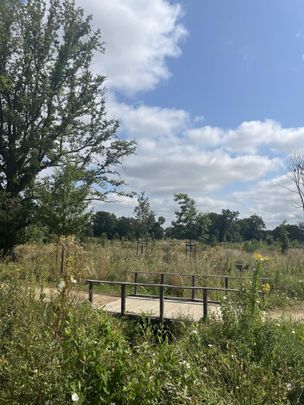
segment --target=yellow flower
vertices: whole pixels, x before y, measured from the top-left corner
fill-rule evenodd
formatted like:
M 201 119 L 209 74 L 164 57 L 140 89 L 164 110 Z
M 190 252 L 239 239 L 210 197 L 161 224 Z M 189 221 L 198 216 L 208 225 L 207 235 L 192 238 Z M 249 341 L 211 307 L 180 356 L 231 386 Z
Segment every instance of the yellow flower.
M 270 291 L 270 287 L 269 283 L 263 283 L 261 287 L 263 294 L 268 294 Z
M 265 256 L 264 256 L 261 254 L 257 252 L 255 252 L 252 256 L 255 261 L 260 262 L 268 261 L 269 259 L 269 257 Z

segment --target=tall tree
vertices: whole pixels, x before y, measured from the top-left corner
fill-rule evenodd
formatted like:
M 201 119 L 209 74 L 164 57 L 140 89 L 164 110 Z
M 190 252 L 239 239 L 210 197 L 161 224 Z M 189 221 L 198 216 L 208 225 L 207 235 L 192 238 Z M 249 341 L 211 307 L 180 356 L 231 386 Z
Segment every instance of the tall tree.
M 45 0 L 0 0 L 0 236 L 0 250 L 7 251 L 18 242 L 18 232 L 32 221 L 33 199 L 33 184 L 38 174 L 47 169 L 64 166 L 67 162 L 72 163 L 83 171 L 83 181 L 90 184 L 90 198 L 104 198 L 105 193 L 117 191 L 117 187 L 123 183 L 117 172 L 116 167 L 124 156 L 131 154 L 134 150 L 134 143 L 116 138 L 118 122 L 107 117 L 105 108 L 104 87 L 105 76 L 92 73 L 92 62 L 95 52 L 104 52 L 104 47 L 99 30 L 92 33 L 90 17 L 85 17 L 82 9 L 76 7 L 74 0 L 50 0 L 47 8 Z
M 176 219 L 175 221 L 172 221 L 172 226 L 170 230 L 170 234 L 174 237 L 180 239 L 199 239 L 203 240 L 206 239 L 210 222 L 208 215 L 205 215 L 198 212 L 195 201 L 186 194 L 184 193 L 178 193 L 174 195 L 174 200 L 179 204 L 179 209 L 175 211 Z
M 106 234 L 109 239 L 112 239 L 116 231 L 117 219 L 115 215 L 111 213 L 103 211 L 97 211 L 93 216 L 93 236 L 95 237 L 99 237 L 103 234 Z
M 291 180 L 294 184 L 295 186 L 295 190 L 289 190 L 298 194 L 300 203 L 297 207 L 301 209 L 303 213 L 304 211 L 304 153 L 294 153 L 292 157 L 289 160 L 289 176 Z M 304 214 L 300 215 L 300 220 L 303 221 L 303 215 Z
M 155 223 L 155 215 L 151 208 L 150 202 L 148 197 L 146 197 L 143 191 L 138 197 L 137 201 L 137 205 L 134 209 L 136 228 L 136 238 L 151 236 L 152 229 Z
M 226 239 L 232 239 L 228 237 L 230 231 L 230 233 L 232 233 L 234 229 L 233 228 L 237 220 L 239 213 L 238 211 L 232 211 L 228 209 L 223 209 L 221 215 L 220 225 L 219 234 L 219 241 L 222 242 L 226 241 Z
M 251 215 L 250 217 L 239 220 L 238 221 L 239 226 L 239 230 L 243 240 L 249 240 L 253 239 L 260 240 L 262 237 L 262 232 L 265 228 L 265 224 L 261 216 L 255 215 Z

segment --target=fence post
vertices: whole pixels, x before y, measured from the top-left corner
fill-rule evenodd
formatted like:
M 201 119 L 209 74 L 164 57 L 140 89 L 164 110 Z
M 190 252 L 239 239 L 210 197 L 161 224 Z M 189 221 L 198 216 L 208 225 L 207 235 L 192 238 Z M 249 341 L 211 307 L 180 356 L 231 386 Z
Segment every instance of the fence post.
M 126 284 L 122 283 L 121 286 L 121 315 L 123 316 L 125 315 L 126 307 Z
M 226 289 L 230 288 L 229 287 L 229 278 L 226 276 L 224 280 L 225 288 Z
M 203 291 L 203 319 L 206 320 L 207 320 L 208 314 L 208 289 L 204 288 Z
M 160 301 L 159 314 L 159 318 L 162 322 L 163 321 L 164 315 L 164 288 L 161 284 L 160 289 L 160 299 L 159 297 Z
M 160 284 L 164 284 L 164 278 L 165 274 L 164 273 L 160 273 Z
M 91 281 L 89 281 L 89 300 L 93 305 L 93 282 Z
M 196 300 L 195 299 L 195 290 L 193 287 L 192 292 L 192 301 Z M 195 287 L 195 275 L 192 275 L 192 286 Z
M 65 259 L 65 250 L 64 246 L 62 246 L 61 257 L 61 263 L 60 270 L 61 274 L 63 274 L 65 269 L 64 263 Z
M 134 283 L 137 283 L 138 281 L 138 272 L 135 272 L 134 275 Z M 137 285 L 134 285 L 134 294 L 136 297 L 137 293 Z

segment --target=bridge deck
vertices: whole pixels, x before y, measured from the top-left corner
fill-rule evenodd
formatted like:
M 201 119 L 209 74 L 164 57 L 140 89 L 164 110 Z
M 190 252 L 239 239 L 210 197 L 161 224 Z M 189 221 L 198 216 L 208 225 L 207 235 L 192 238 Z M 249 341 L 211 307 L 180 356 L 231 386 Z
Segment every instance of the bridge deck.
M 179 301 L 166 299 L 164 303 L 164 318 L 169 319 L 187 318 L 194 321 L 200 320 L 203 316 L 203 304 L 201 303 L 186 301 Z M 159 299 L 154 299 L 142 297 L 126 297 L 126 315 L 130 314 L 133 315 L 140 315 L 144 314 L 148 316 L 155 317 L 159 316 Z M 111 313 L 120 313 L 121 309 L 121 300 L 118 296 L 116 300 L 113 296 L 113 301 L 106 303 L 102 306 L 105 311 Z M 208 304 L 208 315 L 219 318 L 221 317 L 221 313 L 219 305 Z

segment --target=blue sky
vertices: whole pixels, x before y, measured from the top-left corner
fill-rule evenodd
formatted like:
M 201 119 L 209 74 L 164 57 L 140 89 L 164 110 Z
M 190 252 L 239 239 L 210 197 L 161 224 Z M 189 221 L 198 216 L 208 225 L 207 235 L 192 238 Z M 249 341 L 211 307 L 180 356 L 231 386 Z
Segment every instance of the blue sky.
M 76 0 L 86 11 L 94 16 L 94 26 L 101 29 L 106 45 L 106 54 L 97 56 L 94 69 L 108 75 L 108 112 L 121 121 L 120 135 L 138 141 L 137 154 L 124 162 L 122 172 L 132 190 L 146 192 L 157 215 L 164 215 L 170 222 L 174 210 L 173 193 L 186 192 L 197 201 L 199 209 L 203 211 L 219 211 L 223 208 L 237 209 L 243 217 L 255 213 L 262 216 L 270 228 L 285 220 L 296 222 L 299 211 L 295 209 L 296 195 L 287 191 L 292 185 L 288 179 L 286 163 L 290 154 L 303 148 L 304 130 L 304 2 L 299 0 L 286 1 L 280 0 L 183 0 L 177 1 L 157 0 Z M 121 197 L 117 203 L 96 205 L 95 209 L 104 209 L 120 215 L 131 215 L 136 201 Z
M 182 58 L 167 61 L 173 78 L 161 84 L 154 92 L 144 95 L 143 100 L 151 105 L 156 103 L 165 107 L 172 106 L 172 99 L 175 107 L 188 109 L 195 115 L 203 114 L 207 124 L 232 128 L 247 120 L 271 118 L 280 121 L 283 126 L 303 126 L 304 83 L 303 78 L 304 66 L 303 62 L 304 48 L 304 1 L 261 0 L 249 1 L 189 0 L 182 2 L 185 14 L 182 20 L 189 33 L 188 38 L 182 46 Z

